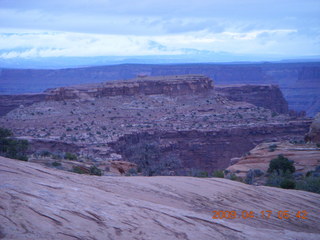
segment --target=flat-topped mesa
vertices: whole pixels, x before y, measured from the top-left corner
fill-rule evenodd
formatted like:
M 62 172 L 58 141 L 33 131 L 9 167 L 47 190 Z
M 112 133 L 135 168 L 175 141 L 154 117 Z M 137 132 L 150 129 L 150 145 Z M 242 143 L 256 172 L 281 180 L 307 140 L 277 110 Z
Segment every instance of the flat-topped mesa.
M 114 96 L 131 96 L 139 94 L 149 95 L 160 94 L 173 95 L 171 96 L 180 95 L 193 94 L 206 93 L 213 88 L 213 81 L 209 77 L 202 75 L 179 75 L 175 76 L 159 76 L 155 77 L 147 76 L 128 80 L 116 81 L 93 84 L 80 85 L 53 89 L 49 89 L 46 91 L 47 95 L 47 100 L 52 100 L 59 101 L 69 99 L 86 99 L 103 97 Z

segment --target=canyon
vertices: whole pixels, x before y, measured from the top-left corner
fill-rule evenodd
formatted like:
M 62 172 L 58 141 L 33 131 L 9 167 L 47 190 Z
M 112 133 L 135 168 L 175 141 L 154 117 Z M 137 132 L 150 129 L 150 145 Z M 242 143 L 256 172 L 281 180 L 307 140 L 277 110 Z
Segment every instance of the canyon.
M 78 162 L 89 165 L 95 165 L 107 174 L 109 169 L 107 162 L 116 160 L 135 163 L 144 175 L 190 175 L 203 171 L 210 172 L 228 167 L 230 158 L 241 156 L 258 144 L 267 141 L 276 141 L 289 140 L 302 141 L 309 128 L 312 120 L 296 114 L 289 115 L 288 105 L 277 85 L 217 85 L 206 75 L 179 75 L 151 77 L 142 74 L 140 77 L 128 80 L 78 85 L 49 89 L 41 93 L 22 95 L 2 95 L 0 99 L 8 99 L 1 102 L 0 109 L 1 114 L 0 126 L 11 129 L 17 138 L 29 140 L 30 144 L 29 152 L 31 161 L 43 163 L 52 163 L 56 160 L 41 158 L 41 152 L 46 151 L 60 156 L 67 152 L 78 155 Z

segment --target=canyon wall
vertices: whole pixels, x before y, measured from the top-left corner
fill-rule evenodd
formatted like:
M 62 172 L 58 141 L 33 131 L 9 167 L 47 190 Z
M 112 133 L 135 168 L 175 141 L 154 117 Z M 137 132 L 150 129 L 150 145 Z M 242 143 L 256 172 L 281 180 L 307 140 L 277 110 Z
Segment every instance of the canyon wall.
M 45 101 L 47 94 L 43 93 L 37 93 L 35 94 L 31 94 L 11 95 L 0 95 L 0 116 L 2 116 L 14 109 L 21 106 L 28 106 L 38 102 Z
M 97 84 L 83 85 L 50 89 L 46 91 L 46 99 L 58 101 L 70 99 L 95 98 L 115 96 L 131 96 L 141 94 L 148 95 L 161 94 L 173 96 L 189 94 L 205 93 L 209 90 L 213 90 L 212 81 L 209 77 L 201 75 L 186 75 L 184 76 L 176 76 L 154 77 L 143 77 L 126 81 L 106 82 Z
M 181 166 L 187 171 L 193 169 L 200 169 L 210 172 L 217 169 L 223 169 L 229 166 L 229 159 L 240 156 L 251 149 L 258 144 L 267 141 L 271 141 L 288 140 L 294 138 L 301 138 L 308 130 L 310 125 L 310 121 L 293 121 L 285 123 L 271 124 L 260 126 L 237 126 L 232 128 L 213 131 L 175 131 L 170 132 L 166 131 L 142 132 L 123 136 L 116 142 L 110 143 L 109 146 L 113 148 L 117 152 L 123 156 L 124 160 L 130 161 L 132 150 L 127 152 L 127 148 L 135 148 L 139 150 L 145 151 L 145 147 L 141 148 L 141 142 L 147 146 L 151 145 L 160 146 L 162 156 L 170 155 L 178 158 L 182 162 Z M 145 154 L 145 152 L 140 153 L 138 154 Z
M 272 85 L 222 85 L 220 86 L 216 86 L 215 89 L 217 92 L 222 93 L 229 99 L 233 101 L 241 101 L 250 103 L 260 107 L 264 107 L 265 108 L 270 109 L 276 113 L 288 113 L 288 104 L 284 98 L 283 95 L 278 86 Z

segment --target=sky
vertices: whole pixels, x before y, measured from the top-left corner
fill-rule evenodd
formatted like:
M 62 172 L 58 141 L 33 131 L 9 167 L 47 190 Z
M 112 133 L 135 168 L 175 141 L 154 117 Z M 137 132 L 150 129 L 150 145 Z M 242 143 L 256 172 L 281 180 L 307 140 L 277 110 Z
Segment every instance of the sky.
M 143 56 L 177 56 L 196 55 L 200 60 L 202 56 L 225 54 L 232 56 L 273 56 L 280 59 L 301 58 L 320 56 L 320 0 L 147 0 L 0 0 L 0 60 L 60 57 Z

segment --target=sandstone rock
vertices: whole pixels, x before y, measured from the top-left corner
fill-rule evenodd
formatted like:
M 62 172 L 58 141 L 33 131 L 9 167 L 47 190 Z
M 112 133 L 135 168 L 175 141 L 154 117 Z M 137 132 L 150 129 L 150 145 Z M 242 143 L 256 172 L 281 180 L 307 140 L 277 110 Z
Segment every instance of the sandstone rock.
M 107 177 L 87 176 L 50 169 L 35 164 L 8 159 L 0 157 L 0 235 L 2 239 L 13 239 L 17 240 L 32 239 L 124 239 L 156 239 L 242 239 L 257 240 L 282 239 L 286 240 L 297 239 L 306 239 L 315 240 L 320 238 L 319 220 L 320 203 L 318 195 L 307 192 L 249 185 L 224 179 L 211 178 L 207 179 L 184 177 Z M 212 219 L 213 211 L 228 211 L 235 210 L 240 217 L 242 211 L 254 211 L 256 218 L 242 219 Z M 291 220 L 277 218 L 277 211 L 288 210 L 291 216 Z M 300 210 L 308 211 L 307 219 L 300 219 L 295 217 L 295 213 Z M 272 210 L 270 219 L 262 219 L 259 211 Z
M 312 123 L 310 127 L 309 133 L 306 136 L 306 140 L 309 141 L 317 143 L 320 143 L 320 113 L 318 113 L 315 117 L 313 122 Z
M 288 142 L 273 142 L 271 143 L 264 143 L 260 144 L 250 151 L 247 155 L 243 157 L 236 163 L 228 167 L 227 170 L 235 174 L 240 177 L 245 178 L 247 174 L 250 169 L 259 169 L 265 172 L 268 170 L 269 164 L 272 159 L 276 158 L 280 153 L 290 160 L 294 161 L 294 165 L 297 172 L 306 173 L 313 170 L 320 165 L 320 150 L 315 145 L 301 144 L 292 144 Z
M 272 85 L 242 85 L 238 84 L 238 85 L 219 85 L 215 87 L 216 91 L 223 94 L 230 99 L 234 101 L 239 101 L 248 102 L 260 107 L 264 107 L 265 108 L 270 109 L 276 113 L 288 113 L 288 104 L 284 98 L 278 86 Z

